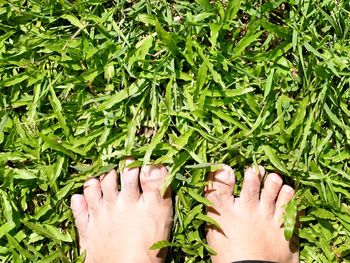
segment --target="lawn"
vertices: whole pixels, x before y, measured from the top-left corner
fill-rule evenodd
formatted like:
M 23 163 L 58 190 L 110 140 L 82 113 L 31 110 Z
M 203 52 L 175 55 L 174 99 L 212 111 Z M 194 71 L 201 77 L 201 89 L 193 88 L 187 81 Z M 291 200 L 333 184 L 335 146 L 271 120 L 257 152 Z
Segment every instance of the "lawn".
M 293 0 L 287 1 L 197 0 L 193 1 L 137 0 L 0 0 L 0 262 L 78 262 L 77 236 L 69 206 L 71 194 L 80 193 L 82 184 L 87 177 L 100 175 L 113 168 L 126 156 L 133 156 L 143 163 L 164 163 L 170 172 L 167 182 L 174 192 L 175 220 L 167 262 L 209 262 L 210 248 L 205 241 L 204 226 L 208 218 L 204 217 L 205 201 L 201 196 L 208 169 L 222 162 L 230 165 L 236 170 L 237 182 L 234 192 L 239 195 L 244 168 L 253 163 L 264 165 L 268 171 L 277 171 L 284 176 L 285 182 L 297 188 L 297 197 L 289 206 L 285 222 L 293 222 L 296 204 L 299 209 L 301 228 L 294 231 L 300 236 L 301 262 L 350 262 L 350 2 L 343 0 Z M 286 234 L 292 231 L 289 223 Z

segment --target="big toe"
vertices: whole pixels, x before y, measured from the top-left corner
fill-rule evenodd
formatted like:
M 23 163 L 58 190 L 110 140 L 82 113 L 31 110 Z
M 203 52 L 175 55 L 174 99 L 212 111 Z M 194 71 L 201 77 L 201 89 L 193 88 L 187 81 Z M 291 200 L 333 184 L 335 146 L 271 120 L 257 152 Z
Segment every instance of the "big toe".
M 168 187 L 162 197 L 162 189 L 165 179 L 168 175 L 167 169 L 162 165 L 148 165 L 141 168 L 140 179 L 141 187 L 143 196 L 145 200 L 151 202 L 155 200 L 159 202 L 163 202 L 165 200 L 170 200 L 170 190 Z
M 82 234 L 87 226 L 88 222 L 88 209 L 86 201 L 84 196 L 76 194 L 72 196 L 71 201 L 71 207 L 77 228 L 80 235 Z
M 98 213 L 100 206 L 101 208 L 102 195 L 101 182 L 95 178 L 90 178 L 85 182 L 84 187 L 84 194 L 88 209 L 90 215 L 94 215 Z
M 274 216 L 276 220 L 280 222 L 283 215 L 285 211 L 285 206 L 291 201 L 293 197 L 295 192 L 293 188 L 292 187 L 287 185 L 283 185 L 277 198 L 276 205 L 275 215 Z
M 208 184 L 205 190 L 205 194 L 208 199 L 213 203 L 215 207 L 221 207 L 224 203 L 228 202 L 232 203 L 234 200 L 233 193 L 233 189 L 235 182 L 235 177 L 234 172 L 230 166 L 224 165 L 222 168 L 216 171 L 209 174 L 209 179 Z

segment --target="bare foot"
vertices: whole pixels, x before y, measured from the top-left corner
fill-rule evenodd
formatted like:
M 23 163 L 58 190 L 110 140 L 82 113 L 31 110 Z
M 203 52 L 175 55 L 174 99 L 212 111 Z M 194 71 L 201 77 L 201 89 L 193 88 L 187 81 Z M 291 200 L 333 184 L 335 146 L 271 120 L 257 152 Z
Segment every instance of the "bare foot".
M 96 262 L 101 263 L 111 262 L 115 263 L 124 262 L 146 263 L 151 262 L 163 262 L 166 255 L 166 250 L 149 250 L 150 246 L 158 241 L 168 239 L 171 226 L 173 213 L 171 196 L 168 189 L 164 197 L 161 196 L 160 190 L 167 174 L 166 167 L 150 165 L 142 168 L 140 173 L 139 168 L 125 168 L 121 174 L 121 191 L 117 191 L 117 173 L 113 170 L 99 180 L 92 178 L 87 180 L 84 186 L 84 195 L 76 195 L 72 197 L 71 205 L 79 235 L 80 249 L 81 254 L 86 250 L 86 263 Z M 129 159 L 127 163 L 133 162 Z
M 284 213 L 283 206 L 289 202 L 294 195 L 294 191 L 290 186 L 284 185 L 280 176 L 276 174 L 269 174 L 266 179 L 263 190 L 259 196 L 261 180 L 265 172 L 263 167 L 259 166 L 259 169 L 252 168 L 248 168 L 245 174 L 242 190 L 239 198 L 235 198 L 232 194 L 235 178 L 233 170 L 229 166 L 224 166 L 223 169 L 209 175 L 209 184 L 206 190 L 206 197 L 213 202 L 214 206 L 208 208 L 208 215 L 218 222 L 221 228 L 209 227 L 207 234 L 207 239 L 208 243 L 218 254 L 212 257 L 212 263 L 225 263 L 243 260 L 261 260 L 285 263 L 294 263 L 299 262 L 299 254 L 297 245 L 291 242 L 285 240 L 283 226 L 281 222 L 281 218 Z

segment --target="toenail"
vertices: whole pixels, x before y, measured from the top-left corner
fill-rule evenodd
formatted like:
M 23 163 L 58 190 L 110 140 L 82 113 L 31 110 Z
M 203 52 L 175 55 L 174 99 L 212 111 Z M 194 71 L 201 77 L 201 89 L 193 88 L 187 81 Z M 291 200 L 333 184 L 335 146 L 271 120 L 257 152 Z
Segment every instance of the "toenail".
M 154 179 L 162 177 L 161 176 L 161 169 L 159 167 L 155 166 L 147 166 L 142 169 L 142 173 L 144 177 L 149 177 Z
M 245 180 L 250 181 L 251 181 L 255 180 L 258 174 L 259 173 L 255 170 L 257 169 L 252 168 L 248 168 L 245 175 Z
M 129 164 L 135 161 L 134 158 L 133 158 L 130 156 L 126 157 L 125 158 L 125 162 Z
M 284 192 L 289 193 L 291 193 L 295 190 L 293 188 L 287 185 L 283 185 L 285 186 L 283 188 Z
M 97 181 L 95 178 L 89 178 L 85 181 L 83 189 L 84 188 L 85 188 L 96 185 Z
M 222 169 L 226 171 L 228 175 L 232 176 L 234 173 L 231 167 L 230 167 L 226 165 L 224 165 Z
M 79 195 L 75 194 L 73 195 L 72 195 L 71 199 L 71 203 L 74 204 L 78 204 L 79 203 L 81 198 L 80 197 Z
M 130 157 L 127 157 L 125 160 L 124 169 L 131 169 L 126 167 L 135 161 L 135 160 Z
M 153 178 L 160 178 L 161 176 L 161 170 L 158 168 L 154 168 L 156 169 L 152 169 L 149 176 Z
M 234 174 L 231 168 L 226 167 L 224 166 L 223 168 L 219 170 L 215 173 L 215 177 L 214 179 L 221 182 L 228 183 L 234 180 Z
M 132 173 L 129 172 L 127 176 L 124 175 L 123 180 L 125 180 L 126 183 L 130 185 L 138 184 L 139 183 L 138 180 L 138 175 L 139 177 L 138 173 L 134 173 L 130 172 Z
M 265 168 L 261 165 L 259 165 L 258 168 L 261 175 L 264 175 L 265 173 Z
M 281 182 L 281 178 L 276 174 L 269 175 L 271 176 L 271 181 L 275 184 L 279 184 Z

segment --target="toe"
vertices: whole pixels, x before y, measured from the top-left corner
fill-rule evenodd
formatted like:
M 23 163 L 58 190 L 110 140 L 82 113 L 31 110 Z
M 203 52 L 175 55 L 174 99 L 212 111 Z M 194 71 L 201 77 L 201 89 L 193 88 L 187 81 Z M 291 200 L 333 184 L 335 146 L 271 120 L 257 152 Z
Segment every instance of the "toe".
M 76 194 L 72 196 L 71 201 L 71 207 L 75 221 L 76 226 L 80 235 L 82 235 L 82 233 L 85 229 L 87 227 L 89 214 L 88 216 L 88 209 L 86 201 L 84 196 Z
M 257 205 L 259 198 L 261 179 L 264 175 L 264 168 L 261 166 L 257 167 L 251 167 L 246 170 L 243 183 L 242 190 L 240 196 L 240 203 L 245 206 L 248 206 Z
M 275 212 L 276 200 L 279 192 L 282 186 L 283 182 L 282 178 L 277 174 L 273 173 L 268 175 L 265 181 L 263 191 L 262 189 L 260 200 L 260 205 L 265 213 L 269 215 L 273 216 L 274 212 Z
M 114 202 L 116 198 L 117 192 L 117 175 L 115 170 L 112 170 L 107 174 L 100 177 L 100 182 L 103 195 L 103 200 L 107 202 Z
M 225 165 L 220 169 L 214 172 L 209 174 L 209 181 L 207 186 L 205 190 L 205 194 L 208 199 L 213 203 L 215 207 L 221 207 L 224 203 L 229 202 L 232 204 L 234 200 L 233 193 L 233 189 L 235 182 L 235 177 L 234 172 L 231 167 Z
M 121 175 L 121 197 L 134 200 L 138 200 L 140 196 L 139 175 L 139 168 L 135 167 L 136 168 L 127 168 L 127 166 L 133 162 L 135 161 L 131 158 L 127 158 L 125 161 L 125 168 L 122 170 Z
M 93 214 L 97 212 L 101 205 L 102 195 L 101 189 L 101 185 L 100 181 L 95 178 L 90 178 L 85 182 L 84 187 L 84 195 L 87 203 L 88 209 L 90 214 Z
M 142 190 L 142 194 L 145 200 L 146 199 L 154 199 L 154 198 L 161 202 L 162 199 L 170 198 L 169 190 L 168 188 L 163 198 L 161 195 L 161 191 L 163 186 L 164 181 L 168 174 L 167 170 L 164 166 L 160 165 L 147 165 L 141 169 L 140 177 L 140 181 Z
M 294 195 L 294 189 L 291 187 L 287 185 L 283 185 L 277 198 L 276 205 L 276 209 L 274 217 L 275 219 L 276 220 L 280 222 L 282 216 L 283 216 L 285 209 L 285 205 L 290 201 L 291 201 Z

